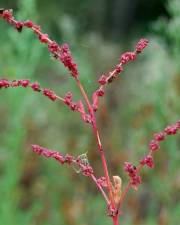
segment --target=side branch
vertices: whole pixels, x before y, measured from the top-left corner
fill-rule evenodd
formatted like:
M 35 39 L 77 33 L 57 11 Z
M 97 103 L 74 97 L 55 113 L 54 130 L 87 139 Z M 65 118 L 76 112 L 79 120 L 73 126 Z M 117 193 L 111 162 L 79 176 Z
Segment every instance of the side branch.
M 146 48 L 148 44 L 148 40 L 146 39 L 140 39 L 138 43 L 136 44 L 135 49 L 133 52 L 126 52 L 122 54 L 119 60 L 119 63 L 116 65 L 115 66 L 112 71 L 111 71 L 106 74 L 101 75 L 101 76 L 98 81 L 98 82 L 100 85 L 100 87 L 94 92 L 92 96 L 93 108 L 94 111 L 97 111 L 98 107 L 98 98 L 102 96 L 104 96 L 104 87 L 114 81 L 118 76 L 124 70 L 123 66 L 129 62 L 132 61 L 136 60 L 138 54 L 139 54 Z
M 149 143 L 149 151 L 147 155 L 141 159 L 138 166 L 137 167 L 132 164 L 128 162 L 125 162 L 124 170 L 128 173 L 128 175 L 130 178 L 130 180 L 123 193 L 122 194 L 119 202 L 117 208 L 119 210 L 130 188 L 137 190 L 139 184 L 141 184 L 141 178 L 139 175 L 142 169 L 145 165 L 150 168 L 154 168 L 154 162 L 153 155 L 156 151 L 160 149 L 160 142 L 164 141 L 168 136 L 176 135 L 177 133 L 180 129 L 180 120 L 178 120 L 175 124 L 168 126 L 162 131 L 154 134 L 154 139 L 152 139 Z
M 18 32 L 22 32 L 23 28 L 25 27 L 30 29 L 37 35 L 40 42 L 46 44 L 50 53 L 51 53 L 54 58 L 62 62 L 66 68 L 70 71 L 71 75 L 75 78 L 78 77 L 79 72 L 78 71 L 77 65 L 74 61 L 71 54 L 68 44 L 63 44 L 62 46 L 58 45 L 55 41 L 50 39 L 48 36 L 48 34 L 42 33 L 41 29 L 42 28 L 29 20 L 25 21 L 18 21 L 13 17 L 12 10 L 7 10 L 1 9 L 0 12 L 0 18 L 1 18 L 7 21 L 8 23 L 16 28 Z
M 111 203 L 114 209 L 115 207 L 114 200 L 112 191 L 111 182 L 109 175 L 106 158 L 105 155 L 101 142 L 99 133 L 96 122 L 96 118 L 94 114 L 93 105 L 92 106 L 85 91 L 83 86 L 78 78 L 74 79 L 76 80 L 77 86 L 78 86 L 85 101 L 88 108 L 89 113 L 91 117 L 91 121 L 92 127 L 97 143 L 98 147 L 98 151 L 99 151 L 102 163 L 104 173 L 107 184 L 107 187 L 109 195 L 110 201 L 110 205 Z
M 67 105 L 71 110 L 80 112 L 83 121 L 88 123 L 92 123 L 92 114 L 91 116 L 92 109 L 85 91 L 78 78 L 79 73 L 76 65 L 73 60 L 69 47 L 67 44 L 60 46 L 54 41 L 49 38 L 48 35 L 41 32 L 41 28 L 30 20 L 26 21 L 18 21 L 13 17 L 12 10 L 8 10 L 0 9 L 0 17 L 8 22 L 8 23 L 16 28 L 18 32 L 22 31 L 24 27 L 31 29 L 38 37 L 41 43 L 46 44 L 50 53 L 52 54 L 54 58 L 62 62 L 68 69 L 75 80 L 84 98 L 88 108 L 89 114 L 86 113 L 82 101 L 79 101 L 76 103 L 72 101 L 73 96 L 71 92 L 67 93 L 64 98 L 57 95 L 52 90 L 48 89 L 41 89 L 39 83 L 32 83 L 28 80 L 22 80 L 14 81 L 10 82 L 4 79 L 0 81 L 0 88 L 17 87 L 21 86 L 25 88 L 30 87 L 35 91 L 44 93 L 42 94 L 53 101 L 58 99 Z M 58 153 L 41 147 L 36 145 L 32 146 L 34 152 L 47 157 L 52 157 L 59 161 L 62 164 L 66 163 L 70 164 L 73 163 L 77 164 L 80 168 L 82 173 L 86 176 L 90 176 L 97 186 L 103 195 L 107 203 L 109 204 L 108 198 L 102 188 L 97 181 L 96 177 L 94 176 L 93 171 L 91 167 L 83 164 L 78 158 L 76 160 L 74 157 L 67 155 L 65 157 Z
M 33 91 L 38 92 L 42 92 L 43 95 L 47 97 L 51 100 L 54 101 L 59 100 L 63 102 L 64 102 L 64 99 L 56 94 L 55 92 L 49 89 L 45 88 L 41 88 L 39 83 L 37 82 L 29 82 L 31 81 L 27 79 L 19 80 L 8 81 L 7 79 L 0 79 L 0 89 L 3 88 L 14 88 L 21 87 L 25 88 L 30 87 Z
M 108 205 L 109 204 L 109 200 L 100 183 L 96 177 L 95 178 L 94 172 L 88 161 L 87 157 L 82 157 L 82 155 L 80 155 L 76 157 L 73 156 L 68 154 L 65 155 L 57 151 L 52 150 L 42 147 L 38 145 L 32 145 L 32 151 L 39 155 L 43 156 L 47 158 L 53 158 L 58 161 L 61 165 L 65 164 L 72 165 L 76 165 L 79 169 L 78 173 L 80 172 L 85 176 L 90 177 L 95 183 L 98 189 L 99 189 L 103 196 Z
M 71 92 L 66 93 L 65 98 L 61 97 L 55 93 L 55 92 L 50 89 L 46 88 L 41 88 L 39 83 L 37 82 L 30 82 L 30 80 L 26 79 L 9 81 L 6 79 L 0 79 L 0 89 L 7 88 L 14 88 L 21 87 L 25 88 L 30 87 L 33 91 L 38 92 L 40 92 L 46 97 L 53 101 L 57 101 L 58 100 L 60 101 L 69 107 L 70 110 L 79 112 L 81 115 L 82 120 L 87 123 L 91 123 L 91 120 L 90 115 L 85 112 L 84 106 L 81 100 L 80 100 L 77 102 L 73 102 L 72 100 L 73 96 Z
M 114 69 L 106 74 L 103 74 L 98 81 L 98 82 L 101 86 L 99 87 L 102 87 L 107 84 L 111 83 L 123 70 L 123 66 L 129 62 L 132 61 L 136 60 L 137 55 L 141 53 L 147 46 L 148 44 L 148 40 L 143 38 L 142 39 L 141 38 L 137 44 L 136 43 L 135 50 L 132 52 L 126 52 L 122 54 L 119 60 L 119 62 L 114 68 Z

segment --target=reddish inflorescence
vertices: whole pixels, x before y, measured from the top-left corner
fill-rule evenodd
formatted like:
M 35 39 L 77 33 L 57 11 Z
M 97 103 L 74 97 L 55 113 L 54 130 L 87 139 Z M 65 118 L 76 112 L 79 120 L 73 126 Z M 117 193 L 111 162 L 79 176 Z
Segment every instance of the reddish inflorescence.
M 143 166 L 145 165 L 150 168 L 154 168 L 154 164 L 153 153 L 159 149 L 160 149 L 160 142 L 164 141 L 167 135 L 175 135 L 180 128 L 180 119 L 177 123 L 167 127 L 163 131 L 154 134 L 154 139 L 151 140 L 149 144 L 149 152 L 147 156 L 146 156 L 140 160 L 140 165 L 137 167 L 136 167 L 130 163 L 125 163 L 124 169 L 128 174 L 130 178 L 130 183 L 133 188 L 137 189 L 137 186 L 141 183 L 141 179 L 140 176 L 137 175 L 140 171 Z
M 73 102 L 73 94 L 71 92 L 67 92 L 64 98 L 64 103 L 73 111 L 78 111 L 81 115 L 82 120 L 87 123 L 92 123 L 92 119 L 90 115 L 86 113 L 85 108 L 84 110 L 84 106 L 81 100 L 80 100 L 77 102 Z
M 56 100 L 58 96 L 51 90 L 46 88 L 42 89 L 40 87 L 39 83 L 35 82 L 36 83 L 31 83 L 30 81 L 26 79 L 18 80 L 9 81 L 6 79 L 1 79 L 0 82 L 0 88 L 18 87 L 22 87 L 24 88 L 29 87 L 34 91 L 42 92 L 44 96 L 48 97 L 50 100 L 54 101 Z
M 133 61 L 135 60 L 137 55 L 142 52 L 142 51 L 148 44 L 148 40 L 146 39 L 140 39 L 140 40 L 137 44 L 135 48 L 135 51 L 131 52 L 127 52 L 123 53 L 121 57 L 120 58 L 119 63 L 116 65 L 115 66 L 113 70 L 106 74 L 102 74 L 98 81 L 99 84 L 101 85 L 100 88 L 101 89 L 107 84 L 111 83 L 123 70 L 123 65 L 127 64 L 128 62 Z M 96 94 L 99 89 L 98 90 L 94 92 L 92 96 L 93 100 L 93 105 L 94 111 L 97 111 L 98 105 L 98 96 L 102 96 Z
M 99 184 L 103 187 L 107 187 L 106 177 L 105 179 L 105 177 L 101 177 L 97 179 L 98 184 Z
M 146 39 L 140 39 L 140 40 L 137 44 L 134 52 L 127 52 L 123 53 L 121 57 L 120 58 L 119 64 L 118 64 L 115 66 L 113 71 L 111 71 L 107 74 L 103 74 L 98 81 L 100 85 L 104 85 L 108 83 L 111 83 L 117 76 L 117 75 L 123 71 L 123 65 L 127 64 L 128 62 L 133 61 L 136 59 L 137 54 L 141 53 L 144 48 L 147 47 L 148 43 L 148 40 Z
M 154 140 L 152 140 L 149 144 L 149 146 L 150 150 L 155 151 L 159 149 L 160 147 L 158 142 Z
M 41 28 L 37 25 L 35 24 L 31 21 L 30 20 L 26 21 L 16 21 L 13 16 L 12 11 L 13 10 L 3 10 L 3 8 L 0 12 L 0 17 L 1 17 L 6 20 L 9 24 L 13 25 L 17 30 L 19 32 L 21 32 L 24 26 L 25 27 L 33 30 L 34 32 L 38 37 L 41 43 L 47 44 L 48 48 L 48 49 L 50 52 L 54 57 L 55 58 L 61 61 L 64 65 L 70 72 L 73 77 L 76 78 L 78 77 L 78 70 L 77 65 L 74 61 L 71 54 L 69 47 L 67 44 L 61 45 L 63 46 L 58 45 L 55 41 L 50 40 L 50 39 L 47 34 L 41 32 Z
M 67 92 L 67 93 L 64 98 L 59 97 L 55 92 L 50 89 L 46 88 L 41 88 L 39 83 L 37 82 L 29 82 L 31 81 L 26 79 L 9 81 L 6 79 L 0 79 L 0 89 L 2 88 L 17 87 L 21 87 L 25 88 L 30 87 L 33 91 L 38 92 L 42 92 L 42 94 L 48 98 L 53 101 L 55 101 L 58 99 L 65 103 L 72 111 L 76 111 L 80 113 L 81 115 L 82 120 L 87 123 L 92 123 L 92 119 L 90 115 L 85 111 L 84 106 L 81 100 L 80 100 L 77 102 L 73 102 L 73 96 L 71 92 Z M 97 95 L 102 95 L 101 91 L 96 93 L 100 93 Z
M 57 98 L 56 94 L 51 90 L 46 88 L 44 89 L 43 90 L 43 94 L 53 101 L 55 101 Z
M 144 51 L 144 48 L 146 48 L 148 44 L 148 40 L 146 39 L 140 39 L 140 40 L 137 44 L 135 48 L 137 54 L 141 53 L 143 49 Z
M 154 139 L 157 141 L 163 141 L 164 140 L 166 135 L 165 132 L 158 132 L 160 133 L 155 133 L 154 135 Z
M 62 154 L 56 151 L 53 151 L 43 147 L 36 145 L 32 145 L 32 148 L 33 152 L 37 153 L 39 155 L 49 158 L 53 158 L 55 159 L 62 164 L 66 163 L 65 162 L 65 156 Z
M 130 178 L 130 183 L 132 188 L 133 187 L 136 191 L 138 187 L 138 186 L 141 182 L 141 178 L 142 177 L 138 176 L 138 171 L 136 167 L 137 166 L 135 166 L 132 164 L 128 162 L 125 162 L 124 168 L 125 172 L 127 172 Z
M 120 64 L 123 65 L 127 64 L 129 61 L 134 61 L 136 58 L 136 53 L 134 52 L 127 52 L 123 54 L 120 59 Z
M 59 152 L 42 147 L 38 145 L 32 145 L 32 150 L 37 154 L 48 158 L 52 158 L 56 160 L 61 164 L 76 165 L 81 173 L 85 176 L 91 177 L 106 200 L 108 208 L 115 224 L 118 225 L 118 216 L 120 213 L 120 208 L 125 196 L 131 186 L 136 190 L 141 182 L 140 171 L 145 165 L 150 168 L 154 168 L 154 162 L 153 155 L 160 147 L 160 142 L 166 140 L 166 137 L 170 135 L 174 135 L 180 130 L 180 119 L 177 123 L 167 127 L 162 131 L 154 134 L 154 138 L 149 143 L 149 151 L 147 155 L 141 159 L 138 166 L 135 166 L 129 162 L 125 162 L 124 169 L 130 178 L 129 184 L 121 196 L 121 184 L 118 190 L 113 186 L 109 177 L 105 155 L 101 142 L 99 132 L 97 128 L 95 113 L 98 109 L 99 105 L 99 98 L 105 95 L 105 86 L 115 80 L 119 74 L 123 71 L 125 65 L 131 61 L 134 61 L 139 53 L 141 53 L 148 44 L 148 39 L 140 39 L 136 45 L 134 51 L 130 52 L 129 51 L 122 54 L 119 61 L 109 73 L 101 75 L 98 81 L 99 87 L 93 93 L 90 100 L 79 79 L 79 75 L 77 66 L 72 57 L 68 44 L 59 45 L 54 41 L 49 38 L 48 34 L 42 33 L 41 28 L 30 20 L 24 21 L 24 22 L 15 20 L 12 14 L 12 10 L 8 10 L 0 9 L 0 18 L 2 18 L 14 27 L 18 32 L 22 32 L 24 27 L 31 29 L 38 38 L 40 42 L 45 44 L 54 58 L 62 62 L 64 66 L 68 69 L 80 90 L 84 100 L 73 101 L 73 93 L 68 91 L 63 99 L 50 89 L 40 87 L 39 83 L 35 82 L 31 82 L 27 79 L 9 81 L 6 79 L 0 79 L 0 89 L 3 89 L 11 87 L 17 87 L 30 88 L 36 92 L 40 92 L 52 101 L 61 100 L 70 110 L 79 112 L 83 121 L 91 125 L 96 138 L 102 162 L 105 177 L 95 178 L 94 172 L 87 159 L 86 154 L 84 159 L 81 154 L 77 157 L 67 154 L 65 155 Z M 103 188 L 106 188 L 107 193 L 106 194 Z M 117 191 L 115 196 L 113 190 Z M 118 202 L 114 201 L 118 198 Z M 119 196 L 116 194 L 120 193 Z
M 77 165 L 84 176 L 89 176 L 93 175 L 93 171 L 92 167 L 88 164 L 85 164 L 83 160 L 78 156 L 79 157 L 75 157 L 71 155 L 67 154 L 65 155 L 57 151 L 52 150 L 42 147 L 38 145 L 32 145 L 32 151 L 39 155 L 43 156 L 47 158 L 53 158 L 59 162 L 59 163 L 64 164 L 66 163 L 67 164 L 71 165 L 72 163 Z
M 154 168 L 154 161 L 152 155 L 149 155 L 145 156 L 141 161 L 140 159 L 140 164 L 144 166 L 145 165 L 146 165 L 150 168 Z

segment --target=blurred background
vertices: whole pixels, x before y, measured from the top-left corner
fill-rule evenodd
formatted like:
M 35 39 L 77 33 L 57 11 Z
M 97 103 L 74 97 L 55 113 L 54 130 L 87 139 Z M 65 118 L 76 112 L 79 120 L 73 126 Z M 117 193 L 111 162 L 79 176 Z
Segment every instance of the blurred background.
M 111 175 L 121 175 L 124 187 L 128 180 L 123 171 L 123 161 L 130 161 L 136 164 L 139 158 L 147 152 L 147 144 L 155 131 L 160 131 L 168 124 L 174 123 L 179 118 L 180 106 L 179 102 L 180 84 L 180 0 L 174 0 L 75 0 L 1 0 L 0 6 L 4 8 L 12 8 L 17 18 L 21 20 L 31 19 L 42 26 L 43 31 L 47 33 L 60 44 L 65 42 L 69 43 L 75 59 L 79 66 L 82 82 L 90 95 L 98 86 L 96 81 L 101 74 L 110 70 L 118 61 L 119 56 L 125 51 L 131 50 L 139 38 L 144 37 L 148 38 L 150 42 L 148 49 L 134 62 L 129 64 L 118 81 L 108 87 L 106 97 L 101 100 L 101 108 L 97 113 L 98 121 Z M 27 89 L 1 89 L 0 113 L 0 225 L 111 225 L 111 221 L 106 215 L 106 206 L 95 186 L 86 178 L 79 175 L 72 169 L 65 166 L 60 166 L 56 162 L 36 156 L 31 151 L 30 144 L 37 144 L 53 149 L 78 155 L 88 152 L 88 158 L 98 177 L 103 175 L 95 140 L 88 125 L 82 123 L 78 114 L 72 112 L 59 103 L 53 103 L 46 98 Z M 121 224 L 128 225 L 170 225 L 179 224 L 180 206 L 180 175 L 179 171 L 180 157 L 180 135 L 170 137 L 162 144 L 161 149 L 155 156 L 156 165 L 154 170 L 144 169 L 142 173 L 143 177 L 143 183 L 137 192 L 131 190 L 123 208 L 123 214 L 121 218 Z M 52 59 L 44 45 L 40 44 L 31 31 L 25 30 L 21 33 L 17 32 L 3 21 L 0 21 L 0 78 L 18 79 L 25 78 L 40 82 L 42 86 L 54 89 L 62 97 L 67 91 L 72 90 L 76 100 L 81 96 L 72 79 L 62 65 Z

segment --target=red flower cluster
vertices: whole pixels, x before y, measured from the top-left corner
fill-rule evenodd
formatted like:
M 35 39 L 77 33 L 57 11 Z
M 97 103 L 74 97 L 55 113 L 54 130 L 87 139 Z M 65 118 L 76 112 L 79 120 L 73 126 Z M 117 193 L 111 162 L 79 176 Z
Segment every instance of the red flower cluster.
M 77 78 L 78 76 L 77 64 L 74 63 L 72 58 L 68 44 L 63 44 L 61 47 L 61 52 L 59 58 L 64 65 L 66 67 L 70 70 L 68 71 L 71 71 L 72 76 Z
M 137 171 L 136 165 L 135 167 L 133 164 L 132 164 L 128 162 L 125 162 L 124 167 L 125 172 L 127 172 L 130 177 L 132 177 L 136 175 Z
M 106 75 L 102 75 L 99 79 L 99 81 L 98 79 L 99 84 L 104 85 L 107 83 L 107 76 Z
M 164 131 L 159 132 L 154 134 L 154 139 L 150 141 L 149 146 L 149 151 L 148 155 L 141 159 L 139 167 L 136 167 L 130 163 L 126 162 L 124 168 L 124 169 L 128 174 L 130 178 L 130 185 L 136 190 L 138 185 L 141 183 L 141 177 L 137 175 L 140 171 L 141 168 L 145 165 L 149 167 L 150 168 L 154 168 L 154 163 L 153 154 L 156 150 L 160 149 L 160 145 L 159 142 L 164 141 L 167 135 L 175 135 L 180 128 L 180 119 L 178 122 L 172 125 L 165 128 Z
M 127 172 L 130 178 L 130 181 L 131 187 L 135 189 L 136 191 L 138 187 L 138 186 L 141 182 L 141 177 L 137 174 L 138 172 L 137 167 L 132 164 L 128 162 L 125 162 L 124 167 L 125 172 Z
M 5 79 L 1 79 L 0 82 L 0 88 L 4 88 L 2 87 L 7 88 L 10 86 L 9 81 Z
M 150 140 L 149 147 L 151 151 L 155 151 L 159 149 L 160 147 L 158 142 L 154 140 L 152 140 L 151 142 Z
M 31 83 L 30 81 L 26 79 L 20 80 L 9 81 L 5 79 L 0 79 L 0 88 L 17 87 L 24 87 L 24 88 L 28 87 L 32 88 L 33 91 L 42 92 L 44 96 L 45 96 L 52 100 L 53 101 L 55 101 L 56 100 L 58 96 L 51 90 L 46 88 L 42 89 L 40 87 L 39 83 L 35 82 L 36 83 Z
M 29 27 L 27 28 L 32 28 L 34 25 L 32 21 L 29 20 L 24 22 L 24 26 Z
M 136 58 L 136 53 L 134 52 L 127 52 L 123 54 L 120 59 L 120 64 L 123 65 L 127 64 L 129 61 L 134 61 Z
M 55 101 L 57 98 L 56 94 L 51 90 L 46 88 L 44 89 L 43 90 L 43 94 L 53 101 Z
M 62 164 L 66 163 L 65 162 L 65 156 L 62 154 L 56 151 L 53 151 L 43 147 L 36 145 L 32 145 L 32 148 L 33 152 L 37 153 L 39 155 L 49 158 L 53 158 L 55 159 Z
M 12 10 L 7 10 L 1 9 L 0 11 L 0 15 L 5 19 L 10 22 L 10 20 L 12 17 Z
M 32 151 L 39 155 L 49 158 L 53 158 L 63 165 L 64 163 L 69 164 L 69 165 L 73 163 L 77 165 L 80 169 L 80 170 L 84 176 L 91 176 L 93 174 L 93 170 L 91 166 L 89 164 L 85 164 L 83 160 L 78 156 L 79 157 L 75 157 L 71 155 L 67 154 L 65 155 L 57 151 L 47 149 L 47 148 L 42 147 L 38 145 L 32 145 Z
M 141 53 L 143 49 L 144 51 L 144 48 L 146 48 L 148 44 L 148 40 L 146 39 L 140 39 L 140 40 L 137 44 L 135 48 L 137 54 Z
M 35 91 L 39 91 L 37 92 L 41 91 L 40 88 L 40 86 L 38 82 L 35 82 L 31 84 L 31 88 Z
M 164 130 L 164 131 L 157 133 L 154 134 L 154 139 L 150 141 L 149 147 L 150 151 L 155 151 L 159 149 L 160 148 L 159 143 L 160 142 L 165 140 L 167 136 L 171 135 L 175 135 L 180 128 L 180 121 L 177 122 L 177 123 L 170 126 L 167 126 Z
M 140 164 L 144 166 L 145 165 L 146 165 L 150 168 L 154 168 L 154 161 L 152 155 L 149 155 L 145 156 L 141 161 L 140 159 Z
M 174 124 L 176 125 L 166 127 L 164 131 L 167 135 L 175 135 L 177 132 L 179 128 L 179 124 Z
M 41 88 L 38 82 L 31 83 L 30 80 L 25 79 L 19 80 L 8 81 L 7 79 L 0 79 L 0 90 L 1 88 L 18 87 L 22 87 L 24 88 L 29 87 L 34 91 L 38 92 L 42 92 L 42 94 L 48 98 L 53 101 L 55 101 L 58 99 L 64 102 L 72 111 L 76 111 L 80 113 L 81 115 L 82 120 L 86 122 L 91 124 L 92 122 L 92 120 L 90 114 L 86 113 L 82 101 L 80 100 L 77 102 L 73 102 L 72 100 L 73 96 L 71 92 L 68 92 L 65 96 L 64 98 L 59 97 L 55 92 L 49 89 L 45 88 Z M 100 89 L 96 94 L 99 96 L 102 96 L 103 94 L 103 90 Z
M 48 39 L 48 34 L 40 34 L 39 37 L 40 42 L 43 43 L 48 43 L 49 37 Z
M 120 61 L 119 64 L 116 65 L 113 71 L 109 72 L 107 75 L 103 74 L 99 79 L 98 81 L 100 85 L 104 85 L 108 83 L 111 83 L 117 76 L 117 75 L 123 71 L 123 67 L 122 66 L 126 64 L 130 61 L 134 61 L 136 58 L 137 54 L 141 53 L 144 48 L 147 47 L 148 43 L 148 40 L 146 39 L 140 39 L 140 40 L 137 44 L 134 52 L 126 52 L 120 57 Z
M 91 166 L 89 165 L 84 165 L 80 164 L 81 171 L 84 176 L 91 176 L 93 174 L 93 170 Z
M 73 77 L 76 78 L 78 77 L 78 73 L 77 64 L 75 63 L 74 62 L 68 45 L 66 44 L 59 46 L 56 42 L 49 39 L 48 34 L 42 33 L 40 27 L 29 20 L 24 22 L 15 20 L 12 14 L 12 10 L 5 10 L 1 9 L 0 13 L 0 17 L 1 17 L 6 20 L 9 24 L 13 25 L 17 30 L 19 32 L 21 32 L 24 26 L 25 27 L 32 29 L 34 32 L 38 37 L 41 43 L 43 43 L 47 44 L 48 48 L 48 49 L 56 59 L 59 59 L 70 72 Z
M 149 154 L 139 161 L 142 166 L 146 165 L 150 168 L 153 168 L 154 166 L 153 154 L 156 150 L 160 149 L 160 142 L 165 140 L 167 136 L 171 135 L 175 135 L 180 128 L 180 120 L 176 123 L 174 124 L 165 128 L 164 131 L 159 132 L 154 134 L 154 139 L 150 141 L 149 146 Z
M 77 102 L 73 102 L 73 96 L 71 92 L 69 92 L 65 95 L 64 99 L 64 103 L 73 111 L 77 111 L 80 112 L 82 120 L 87 123 L 92 123 L 92 120 L 90 115 L 85 112 L 84 106 L 81 100 L 80 100 L 76 103 Z
M 157 141 L 163 141 L 165 138 L 165 133 L 164 132 L 161 132 L 154 134 L 154 139 Z
M 97 179 L 98 184 L 103 187 L 107 187 L 107 183 L 105 177 L 101 177 Z
M 99 99 L 97 98 L 104 96 L 104 92 L 103 87 L 101 87 L 93 93 L 92 98 L 92 106 L 94 111 L 97 111 L 99 103 Z

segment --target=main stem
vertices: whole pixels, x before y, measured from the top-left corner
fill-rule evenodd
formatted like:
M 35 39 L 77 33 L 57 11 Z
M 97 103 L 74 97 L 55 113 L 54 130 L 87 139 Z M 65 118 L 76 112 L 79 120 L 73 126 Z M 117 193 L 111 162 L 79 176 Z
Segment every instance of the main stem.
M 109 193 L 110 201 L 112 205 L 112 206 L 115 210 L 115 205 L 113 197 L 111 181 L 110 180 L 107 164 L 107 163 L 104 152 L 100 138 L 99 132 L 97 127 L 96 120 L 94 113 L 93 111 L 92 117 L 92 121 L 93 119 L 92 124 L 93 130 L 97 141 L 98 147 L 100 154 L 103 167 L 104 173 L 106 178 L 108 191 Z
M 114 216 L 113 219 L 113 225 L 119 225 L 119 218 L 118 214 Z
M 98 150 L 99 150 L 102 163 L 105 176 L 107 183 L 107 187 L 109 195 L 110 201 L 110 206 L 111 206 L 113 210 L 117 210 L 113 195 L 112 186 L 109 175 L 106 158 L 105 159 L 105 155 L 101 141 L 99 133 L 97 126 L 96 118 L 93 110 L 92 105 L 91 105 L 87 95 L 79 79 L 75 78 L 77 79 L 75 79 L 78 86 L 85 101 L 92 119 L 92 125 L 93 131 L 95 135 L 98 146 Z M 113 223 L 113 225 L 119 225 L 119 214 L 117 213 L 116 215 L 112 217 Z
M 87 105 L 89 113 L 90 113 L 92 120 L 92 125 L 93 131 L 95 135 L 98 146 L 98 150 L 99 150 L 102 163 L 105 177 L 107 182 L 107 187 L 110 199 L 110 202 L 113 208 L 115 209 L 115 205 L 113 197 L 112 188 L 111 183 L 107 166 L 107 163 L 104 152 L 101 142 L 99 132 L 97 127 L 96 118 L 94 114 L 94 112 L 87 95 L 79 79 L 77 78 L 76 77 L 76 82 Z

